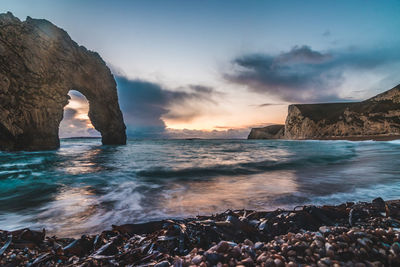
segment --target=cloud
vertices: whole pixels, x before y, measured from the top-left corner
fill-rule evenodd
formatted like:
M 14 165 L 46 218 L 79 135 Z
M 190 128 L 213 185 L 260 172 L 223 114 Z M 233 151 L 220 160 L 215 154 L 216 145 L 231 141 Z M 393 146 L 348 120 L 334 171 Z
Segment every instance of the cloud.
M 204 114 L 203 105 L 219 105 L 213 98 L 221 94 L 210 87 L 202 85 L 189 85 L 171 90 L 166 88 L 160 84 L 150 82 L 142 80 L 131 80 L 121 76 L 115 76 L 118 90 L 120 107 L 124 115 L 124 120 L 127 126 L 127 133 L 129 137 L 140 138 L 171 138 L 170 131 L 166 131 L 166 125 L 163 119 L 168 119 L 173 121 L 188 122 Z M 64 109 L 64 114 L 62 122 L 60 124 L 60 137 L 91 136 L 99 136 L 100 134 L 93 128 L 87 114 L 89 107 L 86 98 L 80 93 L 76 91 L 69 91 L 70 100 L 69 103 Z M 179 130 L 174 133 L 172 138 L 177 138 Z M 186 137 L 187 133 L 181 135 Z
M 322 36 L 327 37 L 329 37 L 331 34 L 330 30 L 327 30 L 323 32 L 322 35 Z
M 64 108 L 63 119 L 60 124 L 59 130 L 59 134 L 61 138 L 74 137 L 96 137 L 100 136 L 100 133 L 94 129 L 88 117 L 88 111 L 89 107 L 87 99 L 80 93 L 76 91 L 70 91 L 69 93 L 70 99 L 68 105 Z
M 215 130 L 208 131 L 206 130 L 179 129 L 166 128 L 166 135 L 165 133 L 166 138 L 175 139 L 189 139 L 193 138 L 210 139 L 247 139 L 248 136 L 252 128 L 258 128 L 267 126 L 272 124 L 270 123 L 258 123 L 260 124 L 245 125 L 241 127 L 223 126 L 217 126 L 219 125 L 214 126 Z
M 65 108 L 64 113 L 63 119 L 68 120 L 74 119 L 75 115 L 76 117 L 77 111 L 77 110 L 70 108 Z
M 124 120 L 127 125 L 127 131 L 128 135 L 138 136 L 147 135 L 151 137 L 163 132 L 165 128 L 165 124 L 161 119 L 162 115 L 168 112 L 166 108 L 168 101 L 161 87 L 156 84 L 139 80 L 131 81 L 123 77 L 116 76 L 117 85 L 118 89 L 120 106 L 124 115 Z
M 125 122 L 127 125 L 127 135 L 133 137 L 160 138 L 165 137 L 165 133 L 166 126 L 163 119 L 169 119 L 179 121 L 190 121 L 197 117 L 202 115 L 201 103 L 217 104 L 213 99 L 214 95 L 218 94 L 213 88 L 200 85 L 190 85 L 172 90 L 166 88 L 160 84 L 150 82 L 141 80 L 130 80 L 121 76 L 116 76 L 120 104 L 124 117 Z
M 281 105 L 285 105 L 287 104 L 277 103 L 265 103 L 257 105 L 253 105 L 251 106 L 256 106 L 261 108 L 264 107 L 276 106 Z
M 233 71 L 224 74 L 224 78 L 229 82 L 247 86 L 252 91 L 275 96 L 282 100 L 290 102 L 322 102 L 343 101 L 349 99 L 341 97 L 338 90 L 345 80 L 346 72 L 355 70 L 372 71 L 376 68 L 392 63 L 400 61 L 400 51 L 393 49 L 376 49 L 372 51 L 364 51 L 353 48 L 341 51 L 322 52 L 314 50 L 308 46 L 295 46 L 290 51 L 282 53 L 278 55 L 262 54 L 249 54 L 233 59 Z

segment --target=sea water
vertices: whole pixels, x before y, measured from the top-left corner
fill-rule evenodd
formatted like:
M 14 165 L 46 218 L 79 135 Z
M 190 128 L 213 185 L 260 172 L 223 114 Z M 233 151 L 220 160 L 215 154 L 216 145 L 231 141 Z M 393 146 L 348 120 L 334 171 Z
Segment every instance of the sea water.
M 85 233 L 94 233 L 111 228 L 112 224 L 136 223 L 160 219 L 187 217 L 224 211 L 228 209 L 246 209 L 269 210 L 279 208 L 290 208 L 304 204 L 336 204 L 348 201 L 369 201 L 378 196 L 388 199 L 400 198 L 400 141 L 379 142 L 369 141 L 356 142 L 344 141 L 222 140 L 129 140 L 127 146 L 102 146 L 99 139 L 66 139 L 61 141 L 61 148 L 54 151 L 32 152 L 0 152 L 0 229 L 11 230 L 27 227 L 34 229 L 46 228 L 47 232 L 61 236 L 78 236 Z

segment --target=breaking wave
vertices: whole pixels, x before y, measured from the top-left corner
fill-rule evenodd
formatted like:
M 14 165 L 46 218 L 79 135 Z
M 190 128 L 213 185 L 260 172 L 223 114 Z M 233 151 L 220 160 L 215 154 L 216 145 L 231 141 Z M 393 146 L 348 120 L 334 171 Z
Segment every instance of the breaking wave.
M 370 200 L 375 197 L 398 198 L 400 193 L 400 141 L 377 142 L 373 141 L 354 142 L 346 141 L 294 141 L 262 140 L 177 140 L 129 141 L 127 146 L 101 146 L 98 140 L 88 139 L 69 139 L 62 141 L 60 149 L 56 151 L 34 152 L 0 152 L 0 229 L 10 230 L 23 227 L 45 228 L 52 233 L 63 236 L 97 232 L 116 224 L 139 222 L 170 217 L 182 217 L 213 213 L 230 208 L 271 209 L 279 207 L 288 208 L 303 204 L 333 204 L 344 201 Z

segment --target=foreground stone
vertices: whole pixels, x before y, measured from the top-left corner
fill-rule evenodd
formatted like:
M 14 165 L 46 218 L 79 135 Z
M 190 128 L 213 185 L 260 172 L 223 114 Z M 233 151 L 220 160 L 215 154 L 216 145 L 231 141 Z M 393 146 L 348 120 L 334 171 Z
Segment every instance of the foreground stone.
M 70 90 L 76 90 L 82 93 L 89 101 L 89 117 L 94 127 L 101 133 L 103 144 L 125 144 L 126 140 L 125 127 L 119 106 L 115 81 L 109 69 L 99 55 L 74 42 L 65 31 L 46 20 L 28 18 L 23 22 L 8 12 L 7 14 L 0 14 L 0 150 L 39 150 L 54 149 L 59 147 L 59 139 L 58 135 L 59 125 L 63 117 L 63 108 L 68 102 Z
M 280 209 L 270 212 L 251 211 L 245 210 L 227 211 L 223 213 L 210 216 L 201 216 L 191 219 L 158 221 L 141 224 L 131 224 L 116 226 L 110 231 L 106 231 L 94 236 L 83 236 L 78 239 L 50 237 L 45 237 L 45 232 L 26 229 L 10 232 L 0 230 L 0 266 L 26 265 L 31 266 L 192 266 L 360 266 L 400 266 L 400 201 L 385 202 L 379 198 L 370 203 L 348 203 L 337 206 L 304 206 L 289 211 Z

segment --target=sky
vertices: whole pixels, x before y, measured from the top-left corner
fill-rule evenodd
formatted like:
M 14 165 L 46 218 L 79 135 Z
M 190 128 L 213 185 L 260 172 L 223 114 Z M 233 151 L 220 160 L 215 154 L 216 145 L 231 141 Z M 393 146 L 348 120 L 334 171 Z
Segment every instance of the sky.
M 1 12 L 10 11 L 22 20 L 29 16 L 36 18 L 44 18 L 67 31 L 74 41 L 100 54 L 112 71 L 117 82 L 121 107 L 129 136 L 139 138 L 246 138 L 250 128 L 285 122 L 288 104 L 354 101 L 365 99 L 391 88 L 400 83 L 400 0 L 376 1 L 294 1 L 275 1 L 145 0 L 138 1 L 46 0 L 1 0 Z M 60 136 L 97 135 L 87 116 L 87 100 L 77 92 L 71 91 L 70 104 L 65 108 L 63 121 L 60 128 Z

